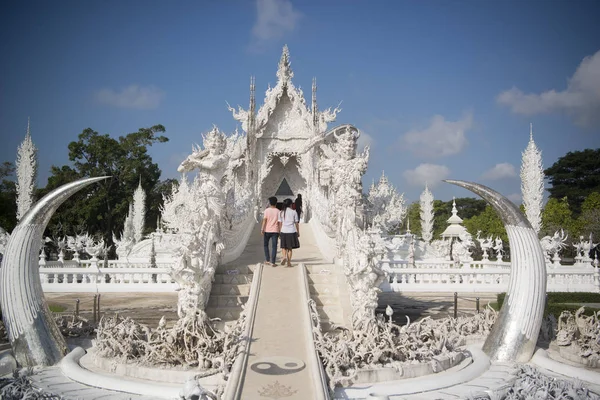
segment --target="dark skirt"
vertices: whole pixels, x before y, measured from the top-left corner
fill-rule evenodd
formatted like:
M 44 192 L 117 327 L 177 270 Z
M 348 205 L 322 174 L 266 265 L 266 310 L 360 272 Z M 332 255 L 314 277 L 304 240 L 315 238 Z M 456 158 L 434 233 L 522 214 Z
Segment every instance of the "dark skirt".
M 296 232 L 292 233 L 280 233 L 280 247 L 283 249 L 296 249 L 300 247 L 298 236 Z

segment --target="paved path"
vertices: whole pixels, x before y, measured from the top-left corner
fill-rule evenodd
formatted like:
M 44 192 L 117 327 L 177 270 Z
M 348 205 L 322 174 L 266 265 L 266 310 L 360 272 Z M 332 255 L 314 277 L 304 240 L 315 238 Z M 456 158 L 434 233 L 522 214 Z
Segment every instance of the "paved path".
M 301 248 L 293 251 L 292 268 L 284 267 L 279 264 L 275 267 L 265 265 L 263 271 L 247 367 L 243 385 L 241 398 L 245 400 L 272 398 L 301 399 L 315 399 L 310 367 L 307 357 L 307 341 L 313 339 L 307 337 L 306 330 L 303 325 L 302 310 L 304 304 L 300 301 L 303 282 L 298 280 L 300 263 L 325 264 L 309 225 L 301 224 L 300 229 Z
M 63 375 L 59 367 L 47 367 L 31 377 L 36 387 L 40 388 L 47 392 L 62 396 L 65 400 L 78 400 L 82 399 L 89 400 L 134 400 L 138 399 L 151 400 L 165 399 L 163 398 L 156 398 L 128 393 L 120 392 L 93 387 L 81 384 L 68 378 Z

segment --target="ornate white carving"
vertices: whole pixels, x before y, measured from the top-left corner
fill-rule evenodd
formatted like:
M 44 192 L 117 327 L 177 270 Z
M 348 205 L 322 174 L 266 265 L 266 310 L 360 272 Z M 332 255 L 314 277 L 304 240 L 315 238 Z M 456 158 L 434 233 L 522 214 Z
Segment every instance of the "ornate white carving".
M 556 231 L 553 236 L 546 236 L 540 239 L 540 243 L 544 252 L 546 263 L 548 264 L 551 262 L 552 258 L 556 258 L 561 250 L 566 247 L 566 243 L 568 235 L 563 232 L 565 231 L 561 229 L 561 231 Z
M 146 212 L 145 207 L 146 194 L 141 185 L 141 178 L 139 184 L 139 185 L 134 192 L 133 199 L 133 214 L 132 221 L 134 233 L 133 234 L 136 243 L 141 241 L 143 238 L 145 222 L 145 216 Z
M 10 237 L 10 234 L 6 232 L 3 228 L 0 227 L 0 254 L 2 254 L 2 256 L 5 252 L 6 246 Z
M 395 368 L 399 373 L 406 365 L 429 362 L 437 364 L 436 357 L 455 357 L 465 343 L 467 338 L 471 339 L 484 338 L 490 331 L 497 317 L 497 313 L 488 306 L 483 312 L 471 317 L 447 318 L 436 320 L 427 317 L 415 323 L 410 322 L 403 326 L 396 325 L 391 319 L 393 309 L 385 312 L 390 317 L 387 323 L 381 314 L 359 331 L 343 330 L 334 335 L 321 333 L 320 321 L 315 302 L 310 300 L 315 346 L 322 360 L 329 379 L 329 384 L 332 391 L 337 385 L 351 382 L 359 371 L 387 367 Z
M 372 184 L 367 198 L 370 206 L 371 216 L 371 221 L 374 227 L 381 229 L 384 233 L 388 234 L 397 231 L 406 215 L 407 211 L 405 205 L 404 195 L 398 193 L 394 187 L 389 182 L 384 173 L 376 184 Z
M 559 317 L 556 332 L 549 336 L 556 337 L 556 343 L 560 346 L 569 348 L 569 352 L 589 361 L 594 364 L 588 366 L 597 366 L 600 362 L 600 344 L 598 340 L 600 336 L 600 312 L 595 313 L 591 316 L 584 316 L 585 307 L 581 307 L 573 314 L 568 311 L 563 311 Z
M 472 250 L 475 246 L 474 242 L 471 235 L 466 230 L 462 230 L 459 234 L 458 240 L 452 243 L 452 259 L 456 262 L 472 261 Z
M 433 227 L 434 217 L 433 202 L 434 198 L 432 192 L 428 188 L 426 183 L 425 189 L 422 193 L 420 197 L 420 213 L 422 233 L 421 236 L 426 243 L 430 243 L 433 237 Z
M 17 220 L 20 220 L 33 204 L 33 193 L 35 189 L 35 183 L 37 171 L 37 150 L 31 138 L 29 126 L 29 120 L 27 130 L 24 140 L 18 147 L 16 165 L 16 174 L 17 180 L 16 184 L 17 198 Z
M 183 173 L 198 169 L 209 174 L 215 178 L 217 182 L 221 183 L 223 177 L 229 172 L 241 164 L 240 159 L 244 152 L 243 140 L 237 131 L 231 137 L 227 138 L 225 134 L 219 130 L 217 126 L 213 126 L 213 129 L 203 136 L 204 151 L 198 146 L 193 147 L 193 153 L 184 160 L 178 168 L 178 171 Z
M 523 204 L 525 208 L 526 216 L 536 233 L 539 233 L 541 226 L 541 212 L 543 203 L 544 183 L 544 176 L 541 153 L 538 149 L 533 139 L 532 130 L 532 126 L 530 126 L 530 139 L 527 147 L 522 155 L 521 176 L 521 187 Z
M 129 203 L 129 210 L 124 223 L 124 229 L 119 240 L 116 236 L 113 231 L 113 241 L 115 244 L 117 256 L 121 259 L 126 259 L 132 250 L 135 244 L 134 230 L 133 217 L 134 212 L 133 203 Z
M 178 313 L 180 317 L 195 313 L 198 309 L 203 310 L 208 300 L 212 280 L 218 260 L 218 256 L 223 248 L 221 233 L 220 222 L 223 215 L 224 196 L 215 177 L 201 172 L 191 184 L 187 183 L 185 177 L 181 179 L 179 186 L 165 200 L 162 212 L 163 222 L 169 231 L 178 234 L 177 264 L 172 271 L 172 276 L 180 286 L 178 305 Z

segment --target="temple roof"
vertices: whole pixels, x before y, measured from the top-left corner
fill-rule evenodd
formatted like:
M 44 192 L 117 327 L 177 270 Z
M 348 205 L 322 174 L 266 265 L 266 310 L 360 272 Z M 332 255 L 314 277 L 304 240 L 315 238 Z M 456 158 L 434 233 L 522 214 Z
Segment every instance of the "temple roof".
M 453 198 L 452 216 L 446 221 L 450 224 L 442 234 L 442 238 L 459 237 L 463 232 L 467 231 L 465 227 L 461 225 L 463 221 L 457 214 L 457 210 L 455 200 Z
M 307 107 L 303 92 L 300 88 L 296 88 L 292 81 L 294 74 L 292 70 L 288 46 L 284 45 L 276 73 L 277 79 L 277 83 L 273 88 L 269 87 L 266 92 L 263 105 L 259 108 L 256 114 L 256 132 L 260 137 L 260 132 L 266 127 L 269 120 L 274 113 L 279 112 L 280 104 L 285 104 L 285 108 L 282 112 L 286 113 L 285 118 L 298 118 L 302 120 L 301 124 L 296 123 L 295 126 L 304 126 L 307 131 L 314 132 L 314 125 L 316 120 L 316 132 L 321 133 L 327 129 L 327 123 L 334 121 L 339 109 L 328 109 L 320 112 L 315 108 L 318 118 L 314 118 L 312 110 Z M 238 111 L 230 107 L 234 118 L 242 123 L 242 129 L 247 132 L 248 126 L 249 111 L 238 107 Z M 316 91 L 316 84 L 313 82 L 313 91 Z M 313 99 L 315 99 L 317 93 L 313 93 Z

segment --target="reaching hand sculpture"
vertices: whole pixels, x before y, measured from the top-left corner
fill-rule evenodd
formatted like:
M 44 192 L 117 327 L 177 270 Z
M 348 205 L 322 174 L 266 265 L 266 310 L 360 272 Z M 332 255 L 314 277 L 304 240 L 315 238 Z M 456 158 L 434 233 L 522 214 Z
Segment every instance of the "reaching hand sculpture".
M 87 185 L 106 178 L 105 177 L 83 179 L 61 186 L 48 194 L 35 204 L 23 217 L 13 232 L 8 243 L 0 274 L 0 301 L 4 321 L 15 358 L 21 366 L 54 365 L 67 353 L 67 346 L 47 306 L 41 286 L 38 261 L 43 232 L 53 214 L 60 205 L 73 194 Z
M 510 201 L 498 193 L 485 186 L 468 182 L 452 180 L 445 181 L 465 188 L 479 195 L 485 200 L 497 211 L 505 226 L 511 246 L 511 269 L 510 280 L 505 302 L 501 310 L 497 320 L 483 346 L 483 351 L 489 356 L 492 361 L 505 362 L 528 362 L 533 354 L 542 322 L 545 300 L 547 277 L 544 255 L 536 233 L 520 210 Z

